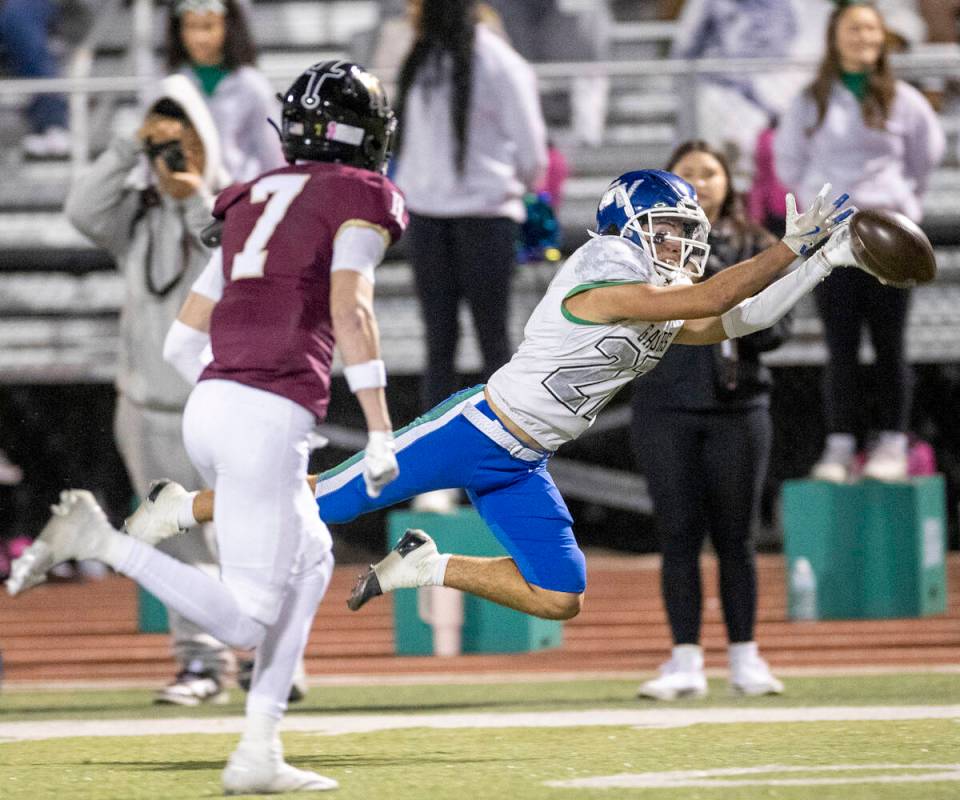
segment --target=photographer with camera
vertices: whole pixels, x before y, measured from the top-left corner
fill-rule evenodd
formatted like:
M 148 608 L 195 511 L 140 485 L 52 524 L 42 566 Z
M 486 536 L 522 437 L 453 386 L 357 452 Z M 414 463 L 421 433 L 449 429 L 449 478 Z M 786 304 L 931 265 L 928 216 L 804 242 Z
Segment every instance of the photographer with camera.
M 190 288 L 209 260 L 211 251 L 201 241 L 201 230 L 210 223 L 214 196 L 228 182 L 222 169 L 218 131 L 201 94 L 184 75 L 166 77 L 136 134 L 117 137 L 72 185 L 64 210 L 72 225 L 112 255 L 125 281 L 125 301 L 121 311 L 114 435 L 133 487 L 140 498 L 146 498 L 150 480 L 162 475 L 180 481 L 200 481 L 182 445 L 180 416 L 191 387 L 162 357 L 163 340 Z M 226 700 L 221 675 L 233 669 L 233 653 L 221 643 L 172 611 L 168 616 L 181 675 L 158 695 L 158 701 L 193 705 Z M 217 573 L 216 561 L 201 528 L 186 537 L 173 537 L 163 549 L 178 559 Z

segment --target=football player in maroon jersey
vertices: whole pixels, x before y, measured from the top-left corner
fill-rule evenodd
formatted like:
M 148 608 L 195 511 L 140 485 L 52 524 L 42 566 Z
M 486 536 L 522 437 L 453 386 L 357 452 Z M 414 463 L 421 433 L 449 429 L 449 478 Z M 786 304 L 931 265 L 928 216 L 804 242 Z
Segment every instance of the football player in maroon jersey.
M 223 516 L 218 520 L 218 542 L 223 584 L 232 595 L 232 615 L 249 629 L 244 637 L 258 649 L 247 705 L 247 728 L 223 775 L 226 790 L 237 792 L 330 788 L 336 782 L 283 763 L 276 730 L 316 607 L 325 592 L 333 564 L 330 533 L 318 518 L 303 482 L 309 451 L 306 437 L 327 411 L 334 342 L 339 346 L 350 388 L 356 393 L 370 431 L 365 469 L 367 491 L 373 496 L 397 474 L 373 302 L 374 271 L 389 244 L 401 236 L 407 221 L 402 195 L 384 175 L 396 123 L 377 79 L 356 65 L 336 60 L 312 66 L 284 93 L 281 137 L 288 165 L 226 190 L 218 197 L 213 214 L 222 224 L 219 247 L 203 277 L 196 283 L 166 341 L 165 354 L 195 379 L 203 364 L 197 354 L 209 341 L 214 358 L 204 367 L 184 414 L 185 446 L 197 467 L 224 496 Z M 263 483 L 264 468 L 272 479 Z
M 216 202 L 210 239 L 218 244 L 209 265 L 196 281 L 165 341 L 164 354 L 195 386 L 184 413 L 184 443 L 193 463 L 216 493 L 220 581 L 155 549 L 149 537 L 120 536 L 113 532 L 89 491 L 64 491 L 44 539 L 19 566 L 17 582 L 26 588 L 43 580 L 44 562 L 59 545 L 97 550 L 95 557 L 135 580 L 169 606 L 232 647 L 257 650 L 243 734 L 222 775 L 227 795 L 336 789 L 337 781 L 284 763 L 278 730 L 296 668 L 304 650 L 315 612 L 333 570 L 332 542 L 307 483 L 308 435 L 327 410 L 334 343 L 339 347 L 348 383 L 362 407 L 369 432 L 363 470 L 366 492 L 375 497 L 399 473 L 384 390 L 386 379 L 372 299 L 375 270 L 389 244 L 400 237 L 408 221 L 402 195 L 384 174 L 396 125 L 379 80 L 355 64 L 330 60 L 306 70 L 282 97 L 281 140 L 288 165 L 222 192 Z M 68 529 L 75 524 L 84 534 L 76 540 Z M 202 355 L 212 345 L 212 359 Z

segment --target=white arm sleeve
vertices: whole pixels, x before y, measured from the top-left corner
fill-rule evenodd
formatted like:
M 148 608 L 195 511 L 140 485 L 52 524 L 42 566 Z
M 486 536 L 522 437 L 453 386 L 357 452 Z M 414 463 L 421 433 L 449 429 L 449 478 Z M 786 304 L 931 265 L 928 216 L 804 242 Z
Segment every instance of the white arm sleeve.
M 224 286 L 223 265 L 222 248 L 218 247 L 213 253 L 207 265 L 191 287 L 191 291 L 218 302 L 222 296 Z
M 174 320 L 165 338 L 163 348 L 163 359 L 169 363 L 192 385 L 196 384 L 205 366 L 213 358 L 209 346 L 210 338 L 208 333 L 196 329 L 185 324 L 179 320 Z
M 359 273 L 368 279 L 370 283 L 374 284 L 374 271 L 383 259 L 387 245 L 387 234 L 382 228 L 368 224 L 359 224 L 348 221 L 341 226 L 334 240 L 331 272 L 342 270 L 351 270 Z
M 745 300 L 720 316 L 723 328 L 729 338 L 741 337 L 768 328 L 777 322 L 805 295 L 829 275 L 832 267 L 821 260 L 819 254 L 801 263 L 798 267 L 757 294 Z

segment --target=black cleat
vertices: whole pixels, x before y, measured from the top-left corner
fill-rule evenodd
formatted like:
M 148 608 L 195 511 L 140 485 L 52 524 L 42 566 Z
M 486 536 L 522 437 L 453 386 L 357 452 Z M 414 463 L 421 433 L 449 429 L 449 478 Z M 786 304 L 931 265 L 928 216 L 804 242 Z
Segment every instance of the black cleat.
M 427 584 L 432 568 L 431 563 L 437 555 L 436 545 L 426 533 L 420 530 L 408 529 L 392 550 L 378 563 L 369 567 L 359 578 L 347 602 L 348 609 L 356 611 L 371 599 L 398 588 L 412 588 Z
M 378 578 L 374 569 L 374 565 L 370 565 L 364 573 L 360 575 L 347 601 L 348 608 L 353 611 L 357 611 L 370 600 L 383 594 Z

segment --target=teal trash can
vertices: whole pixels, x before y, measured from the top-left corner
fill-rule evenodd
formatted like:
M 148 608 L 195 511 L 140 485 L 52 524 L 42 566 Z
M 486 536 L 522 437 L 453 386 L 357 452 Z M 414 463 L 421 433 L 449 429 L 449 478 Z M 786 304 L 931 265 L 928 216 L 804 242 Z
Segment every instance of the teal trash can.
M 783 486 L 782 505 L 788 596 L 796 606 L 798 593 L 789 591 L 790 576 L 807 571 L 796 569 L 799 561 L 806 558 L 813 570 L 817 619 L 916 617 L 942 613 L 946 610 L 946 517 L 945 482 L 942 475 L 915 478 L 901 484 L 865 480 L 851 485 L 807 480 L 786 481 Z M 791 616 L 797 618 L 797 608 L 791 608 Z
M 463 598 L 463 626 L 461 632 L 461 652 L 466 653 L 508 653 L 532 651 L 558 647 L 562 644 L 562 622 L 540 619 L 464 593 Z M 472 507 L 463 507 L 451 513 L 396 511 L 388 513 L 388 547 L 393 547 L 409 527 L 423 529 L 435 540 L 440 551 L 469 556 L 505 556 L 506 552 Z M 419 617 L 417 590 L 406 589 L 394 591 L 395 650 L 398 655 L 429 655 L 433 653 L 433 629 Z

